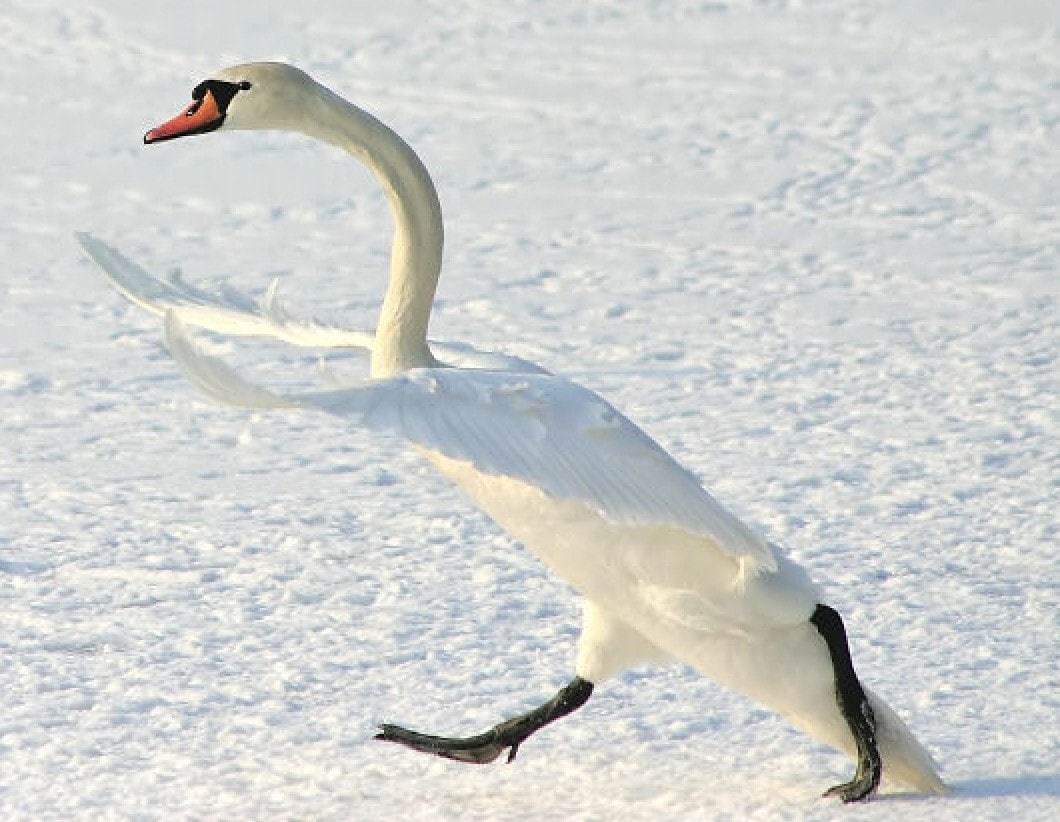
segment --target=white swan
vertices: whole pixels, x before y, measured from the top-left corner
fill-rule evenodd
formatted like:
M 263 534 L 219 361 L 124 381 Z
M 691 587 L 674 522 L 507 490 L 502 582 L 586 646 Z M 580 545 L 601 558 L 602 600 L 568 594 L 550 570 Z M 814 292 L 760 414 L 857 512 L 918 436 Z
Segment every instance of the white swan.
M 416 153 L 389 128 L 296 69 L 283 64 L 261 63 L 229 68 L 196 87 L 190 107 L 144 137 L 147 144 L 217 129 L 282 129 L 300 132 L 343 148 L 372 169 L 387 195 L 395 223 L 389 283 L 374 336 L 291 319 L 271 295 L 261 306 L 235 295 L 211 297 L 178 281 L 161 283 L 88 234 L 78 236 L 85 249 L 133 301 L 166 317 L 166 334 L 175 358 L 201 389 L 239 407 L 321 409 L 406 439 L 587 599 L 574 679 L 541 707 L 468 739 L 435 737 L 384 724 L 379 737 L 452 759 L 487 763 L 507 749 L 509 761 L 528 735 L 586 702 L 595 684 L 645 660 L 677 658 L 782 714 L 802 730 L 852 756 L 858 764 L 854 779 L 827 792 L 850 802 L 875 792 L 882 774 L 932 794 L 946 790 L 929 755 L 882 699 L 863 689 L 853 671 L 842 621 L 805 574 L 713 499 L 696 480 L 645 434 L 597 395 L 524 361 L 459 347 L 435 348 L 453 359 L 448 365 L 435 358 L 425 336 L 442 258 L 442 216 L 434 185 Z M 184 323 L 236 334 L 275 336 L 297 344 L 369 348 L 371 381 L 334 391 L 285 397 L 244 381 L 222 363 L 203 354 L 185 337 Z

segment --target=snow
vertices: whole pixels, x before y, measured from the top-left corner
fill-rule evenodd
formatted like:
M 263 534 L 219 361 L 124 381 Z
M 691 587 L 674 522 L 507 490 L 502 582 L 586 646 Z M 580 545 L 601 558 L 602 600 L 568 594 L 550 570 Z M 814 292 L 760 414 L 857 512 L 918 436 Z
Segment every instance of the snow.
M 652 0 L 642 3 L 339 2 L 170 4 L 148 0 L 11 0 L 0 17 L 3 162 L 0 234 L 8 266 L 0 282 L 0 610 L 0 814 L 3 818 L 814 819 L 1047 819 L 1060 817 L 1060 514 L 1060 206 L 1060 12 L 1052 0 L 927 4 L 903 0 Z M 730 506 L 809 568 L 846 619 L 861 677 L 893 704 L 937 757 L 955 793 L 942 799 L 890 794 L 853 809 L 818 797 L 850 767 L 770 714 L 679 666 L 636 671 L 600 687 L 583 710 L 532 738 L 512 765 L 477 768 L 430 759 L 370 738 L 384 719 L 440 733 L 469 733 L 543 701 L 571 676 L 579 613 L 574 595 L 399 444 L 314 415 L 247 413 L 217 407 L 193 393 L 160 344 L 160 322 L 115 294 L 73 242 L 74 230 L 91 230 L 158 274 L 179 265 L 190 282 L 262 294 L 275 276 L 293 310 L 369 329 L 382 288 L 390 231 L 383 200 L 366 173 L 332 149 L 287 134 L 219 135 L 145 149 L 141 133 L 177 112 L 197 81 L 230 62 L 286 58 L 394 125 L 434 173 L 447 218 L 447 257 L 431 335 L 523 355 L 582 381 L 639 422 Z M 212 344 L 266 383 L 304 386 L 320 378 L 318 354 L 244 340 Z M 361 372 L 357 359 L 330 355 L 325 370 Z

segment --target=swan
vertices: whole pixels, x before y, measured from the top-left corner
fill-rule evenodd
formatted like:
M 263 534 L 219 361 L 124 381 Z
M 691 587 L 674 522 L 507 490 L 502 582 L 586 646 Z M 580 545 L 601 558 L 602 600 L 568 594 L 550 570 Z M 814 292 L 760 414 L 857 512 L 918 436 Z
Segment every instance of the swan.
M 77 235 L 84 249 L 129 299 L 164 318 L 164 335 L 175 359 L 193 382 L 218 401 L 241 407 L 325 411 L 372 430 L 403 438 L 585 598 L 573 678 L 541 706 L 472 737 L 450 739 L 383 723 L 376 738 L 455 761 L 487 764 L 506 752 L 510 762 L 529 735 L 584 705 L 598 684 L 637 664 L 676 659 L 781 714 L 810 736 L 848 754 L 857 763 L 853 778 L 825 792 L 846 802 L 863 800 L 878 790 L 882 775 L 926 793 L 947 790 L 930 755 L 888 704 L 860 683 L 852 663 L 844 623 L 805 571 L 717 502 L 691 473 L 599 395 L 526 361 L 462 346 L 428 343 L 428 322 L 442 263 L 443 229 L 440 203 L 432 179 L 414 151 L 390 128 L 294 67 L 278 63 L 252 63 L 223 70 L 195 87 L 189 107 L 144 135 L 149 144 L 215 131 L 273 129 L 299 132 L 342 148 L 369 167 L 386 193 L 394 223 L 389 280 L 374 335 L 291 317 L 271 288 L 260 304 L 235 293 L 213 296 L 179 280 L 160 281 L 90 234 Z M 285 395 L 247 381 L 189 339 L 188 325 L 236 335 L 277 337 L 297 345 L 361 348 L 370 356 L 369 380 L 332 390 Z

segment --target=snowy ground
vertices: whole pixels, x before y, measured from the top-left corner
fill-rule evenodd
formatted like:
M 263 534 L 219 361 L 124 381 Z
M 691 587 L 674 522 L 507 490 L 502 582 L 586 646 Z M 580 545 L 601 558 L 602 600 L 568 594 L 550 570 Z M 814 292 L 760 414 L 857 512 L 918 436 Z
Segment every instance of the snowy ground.
M 434 2 L 164 3 L 157 0 L 8 0 L 1 9 L 0 242 L 6 261 L 0 284 L 0 818 L 932 819 L 1060 819 L 1060 244 L 1060 11 L 1052 0 L 932 4 L 903 0 L 567 2 Z M 159 273 L 180 264 L 190 281 L 260 293 L 274 276 L 295 309 L 370 328 L 388 254 L 388 215 L 367 174 L 331 149 L 287 135 L 226 135 L 144 149 L 140 134 L 182 107 L 192 85 L 218 67 L 252 58 L 288 58 L 391 123 L 420 151 L 438 183 L 449 226 L 446 266 L 432 334 L 526 355 L 603 393 L 700 474 L 715 493 L 811 568 L 847 619 L 862 676 L 893 703 L 937 756 L 956 792 L 946 799 L 892 796 L 851 809 L 817 797 L 850 766 L 767 712 L 680 667 L 635 672 L 601 688 L 584 710 L 529 741 L 513 766 L 467 768 L 370 741 L 382 719 L 443 732 L 469 732 L 538 703 L 570 676 L 579 610 L 573 595 L 402 448 L 318 416 L 254 415 L 214 406 L 196 397 L 159 344 L 159 323 L 114 294 L 72 241 L 72 230 L 91 230 Z M 275 385 L 315 377 L 317 355 L 243 341 L 221 351 Z M 354 370 L 356 361 L 332 356 L 327 368 Z

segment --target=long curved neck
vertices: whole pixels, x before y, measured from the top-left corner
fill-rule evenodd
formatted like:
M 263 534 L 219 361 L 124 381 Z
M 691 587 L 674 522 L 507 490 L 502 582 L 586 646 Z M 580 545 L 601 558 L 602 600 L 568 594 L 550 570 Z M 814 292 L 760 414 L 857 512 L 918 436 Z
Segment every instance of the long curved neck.
M 388 199 L 395 226 L 391 254 L 389 283 L 378 320 L 370 370 L 373 377 L 385 377 L 411 368 L 431 366 L 435 362 L 427 344 L 427 328 L 442 262 L 443 226 L 440 204 L 434 184 L 419 157 L 398 135 L 377 119 L 320 85 L 306 133 L 342 148 L 363 162 L 374 172 Z

